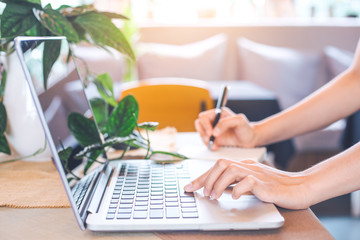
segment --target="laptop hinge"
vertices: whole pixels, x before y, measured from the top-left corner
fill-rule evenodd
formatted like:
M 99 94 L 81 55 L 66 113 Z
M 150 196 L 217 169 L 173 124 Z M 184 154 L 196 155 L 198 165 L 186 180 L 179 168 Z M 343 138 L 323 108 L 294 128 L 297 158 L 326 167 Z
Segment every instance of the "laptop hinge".
M 109 180 L 112 174 L 113 170 L 113 168 L 109 165 L 108 165 L 105 170 L 106 171 L 101 172 L 101 174 L 99 178 L 99 181 L 97 185 L 96 189 L 93 193 L 91 200 L 91 202 L 87 210 L 87 212 L 92 213 L 96 213 L 98 210 L 100 206 L 100 202 L 101 202 L 103 197 Z

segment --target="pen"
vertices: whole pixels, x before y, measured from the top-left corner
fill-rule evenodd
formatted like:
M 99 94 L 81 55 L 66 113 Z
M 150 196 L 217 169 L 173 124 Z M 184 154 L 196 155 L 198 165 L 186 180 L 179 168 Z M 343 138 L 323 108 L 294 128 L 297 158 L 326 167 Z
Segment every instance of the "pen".
M 212 127 L 214 128 L 217 124 L 220 119 L 221 115 L 222 109 L 225 105 L 227 100 L 227 94 L 229 87 L 225 85 L 221 91 L 221 92 L 216 105 L 215 114 L 216 114 L 215 117 Z M 215 138 L 213 135 L 210 137 L 209 144 L 209 150 L 211 150 L 215 140 Z

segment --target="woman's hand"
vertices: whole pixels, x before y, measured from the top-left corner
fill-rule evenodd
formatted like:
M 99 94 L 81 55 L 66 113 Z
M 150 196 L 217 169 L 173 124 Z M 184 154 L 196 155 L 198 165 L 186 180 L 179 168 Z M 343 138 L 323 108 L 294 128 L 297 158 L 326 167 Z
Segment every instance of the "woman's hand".
M 210 110 L 200 113 L 198 118 L 195 122 L 195 126 L 205 144 L 208 145 L 209 141 L 211 135 L 214 135 L 216 139 L 212 148 L 216 149 L 220 146 L 226 146 L 233 145 L 231 146 L 250 147 L 254 147 L 256 143 L 256 133 L 254 128 L 247 119 L 245 115 L 241 114 L 234 114 L 231 110 L 227 108 L 223 108 L 220 120 L 213 130 L 212 124 L 215 118 L 215 109 Z
M 292 173 L 278 170 L 269 166 L 257 162 L 253 160 L 246 160 L 238 162 L 224 159 L 219 159 L 214 166 L 202 175 L 184 187 L 184 191 L 192 192 L 202 188 L 205 196 L 209 196 L 213 199 L 218 199 L 229 185 L 235 184 L 232 191 L 232 195 L 233 199 L 237 199 L 245 193 L 250 192 L 262 201 L 274 203 L 278 206 L 293 209 L 301 209 L 309 207 L 311 202 L 309 198 L 308 189 L 306 185 L 306 175 L 302 173 Z

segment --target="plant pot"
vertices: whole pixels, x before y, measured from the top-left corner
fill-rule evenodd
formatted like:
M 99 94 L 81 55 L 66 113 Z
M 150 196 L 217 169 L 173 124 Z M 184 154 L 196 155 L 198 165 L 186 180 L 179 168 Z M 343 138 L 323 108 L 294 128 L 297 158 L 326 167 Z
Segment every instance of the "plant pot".
M 0 61 L 2 61 L 7 72 L 7 79 L 5 89 L 3 102 L 6 108 L 8 121 L 7 124 L 6 134 L 12 153 L 10 156 L 5 154 L 0 153 L 0 161 L 33 155 L 35 152 L 44 147 L 45 143 L 45 135 L 40 121 L 23 71 L 21 67 L 20 62 L 15 52 L 9 55 L 2 55 Z M 51 153 L 47 145 L 45 151 L 33 156 L 22 159 L 25 161 L 46 161 L 51 160 Z

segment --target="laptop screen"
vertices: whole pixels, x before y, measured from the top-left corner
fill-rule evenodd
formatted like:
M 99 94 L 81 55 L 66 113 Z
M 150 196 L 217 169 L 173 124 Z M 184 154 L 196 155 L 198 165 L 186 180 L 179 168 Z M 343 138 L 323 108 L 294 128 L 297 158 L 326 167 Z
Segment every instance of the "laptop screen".
M 88 85 L 85 91 L 89 91 L 89 94 L 84 92 L 84 85 L 80 78 L 79 72 L 69 49 L 69 45 L 66 39 L 61 37 L 53 38 L 26 38 L 24 37 L 16 40 L 16 48 L 31 90 L 46 134 L 48 139 L 48 143 L 55 159 L 55 163 L 61 162 L 62 170 L 61 176 L 67 180 L 62 179 L 70 186 L 71 190 L 67 189 L 69 195 L 79 194 L 74 189 L 81 183 L 83 179 L 92 174 L 93 170 L 107 161 L 105 156 L 101 151 L 89 153 L 84 152 L 84 146 L 95 145 L 101 143 L 101 136 L 95 123 L 91 109 L 86 94 L 96 95 L 97 91 L 94 91 L 94 86 Z M 72 196 L 71 204 L 76 203 L 77 208 L 81 209 L 81 201 L 77 200 L 78 196 Z

